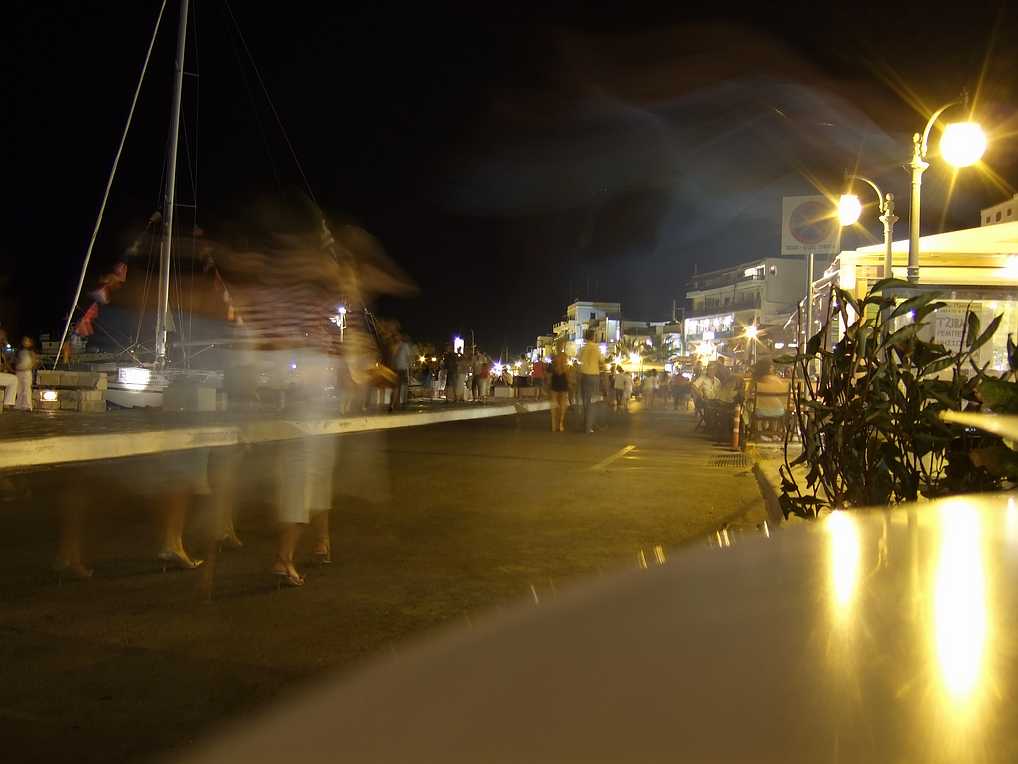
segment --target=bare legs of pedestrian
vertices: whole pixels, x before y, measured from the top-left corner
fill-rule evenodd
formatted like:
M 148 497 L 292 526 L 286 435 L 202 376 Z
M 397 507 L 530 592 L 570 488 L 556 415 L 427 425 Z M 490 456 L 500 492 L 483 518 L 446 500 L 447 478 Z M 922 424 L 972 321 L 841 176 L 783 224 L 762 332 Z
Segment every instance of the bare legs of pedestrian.
M 59 575 L 79 579 L 89 579 L 94 572 L 83 564 L 81 554 L 84 509 L 79 502 L 79 497 L 73 492 L 68 490 L 63 492 L 61 499 L 59 539 L 54 568 Z
M 272 573 L 279 578 L 281 583 L 291 586 L 300 586 L 304 584 L 304 579 L 295 568 L 294 557 L 297 545 L 303 530 L 303 525 L 296 523 L 280 523 L 276 560 L 272 568 Z
M 568 393 L 555 391 L 550 391 L 550 401 L 551 427 L 553 432 L 565 432 L 565 421 L 568 404 Z
M 332 563 L 331 554 L 331 543 L 329 527 L 329 509 L 312 512 L 310 520 L 311 527 L 314 535 L 314 541 L 312 549 L 312 558 L 319 564 L 328 564 Z
M 186 489 L 171 489 L 165 494 L 160 512 L 162 543 L 158 558 L 165 563 L 184 569 L 192 569 L 201 565 L 203 560 L 191 558 L 184 549 L 183 540 L 183 534 L 187 517 L 188 508 L 191 498 L 191 491 Z
M 208 478 L 211 489 L 211 499 L 213 507 L 213 540 L 227 548 L 239 549 L 244 546 L 239 538 L 235 526 L 235 517 L 237 501 L 237 483 L 244 456 L 244 452 L 240 446 L 235 446 L 210 450 L 208 469 Z

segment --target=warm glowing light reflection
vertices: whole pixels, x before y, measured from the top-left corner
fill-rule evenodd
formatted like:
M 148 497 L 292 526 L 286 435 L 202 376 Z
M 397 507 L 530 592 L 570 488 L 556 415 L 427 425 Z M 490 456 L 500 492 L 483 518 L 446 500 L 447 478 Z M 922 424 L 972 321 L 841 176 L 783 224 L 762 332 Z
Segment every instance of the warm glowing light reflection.
M 859 532 L 854 519 L 844 511 L 835 511 L 826 520 L 825 527 L 830 536 L 830 590 L 836 614 L 840 616 L 845 614 L 853 602 L 859 579 L 861 550 Z
M 978 124 L 973 122 L 950 123 L 944 131 L 940 145 L 941 155 L 951 164 L 956 167 L 964 167 L 975 163 L 981 158 L 987 146 L 987 139 L 984 132 Z
M 53 402 L 58 400 L 58 394 L 56 390 L 44 390 L 41 394 L 42 400 L 48 402 Z
M 1005 530 L 1006 538 L 1013 543 L 1018 541 L 1018 507 L 1013 497 L 1008 499 L 1007 509 L 1005 516 Z
M 982 671 L 987 637 L 988 618 L 980 532 L 980 518 L 975 509 L 961 502 L 947 504 L 940 510 L 942 531 L 934 594 L 934 624 L 937 655 L 944 687 L 954 699 L 966 699 L 978 685 Z
M 840 197 L 838 206 L 839 218 L 841 226 L 847 226 L 856 223 L 861 215 L 862 205 L 857 195 L 853 194 L 844 194 Z

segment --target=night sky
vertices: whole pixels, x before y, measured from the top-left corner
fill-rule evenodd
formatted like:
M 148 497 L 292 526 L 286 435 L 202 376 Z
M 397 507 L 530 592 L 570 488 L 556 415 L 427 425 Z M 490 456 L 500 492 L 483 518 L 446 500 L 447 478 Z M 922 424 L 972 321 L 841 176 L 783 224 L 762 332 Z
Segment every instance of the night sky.
M 572 297 L 622 301 L 626 318 L 666 319 L 690 273 L 778 253 L 781 195 L 814 192 L 814 183 L 838 192 L 844 168 L 858 167 L 900 198 L 899 237 L 906 231 L 909 142 L 929 112 L 967 86 L 978 95 L 978 117 L 996 138 L 984 159 L 1004 183 L 972 170 L 961 173 L 945 211 L 950 174 L 935 162 L 924 178 L 923 232 L 978 225 L 978 209 L 1011 195 L 1018 180 L 1018 32 L 1015 13 L 993 4 L 953 4 L 950 13 L 898 4 L 887 21 L 861 3 L 759 3 L 745 14 L 667 4 L 613 3 L 614 10 L 583 10 L 582 4 L 425 4 L 410 12 L 394 4 L 231 2 L 241 39 L 223 0 L 192 0 L 193 22 L 185 100 L 188 156 L 181 155 L 178 201 L 196 200 L 191 168 L 197 167 L 197 222 L 212 236 L 244 224 L 258 200 L 284 196 L 303 184 L 243 49 L 249 48 L 316 197 L 329 216 L 355 221 L 372 233 L 419 287 L 418 297 L 381 300 L 378 313 L 399 319 L 414 338 L 437 341 L 474 329 L 478 344 L 496 354 L 505 344 L 518 353 L 561 316 Z M 7 15 L 7 235 L 3 244 L 0 319 L 16 331 L 57 331 L 66 312 L 159 4 L 156 0 L 17 3 Z M 178 9 L 170 1 L 86 286 L 112 262 L 158 206 Z M 878 225 L 871 205 L 863 215 L 875 237 Z

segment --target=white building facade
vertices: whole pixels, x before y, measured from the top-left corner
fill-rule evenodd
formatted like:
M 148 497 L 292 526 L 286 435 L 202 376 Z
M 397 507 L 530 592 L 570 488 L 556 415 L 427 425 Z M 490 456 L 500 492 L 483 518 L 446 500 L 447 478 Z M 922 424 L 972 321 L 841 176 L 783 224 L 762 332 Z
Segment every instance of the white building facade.
M 770 257 L 749 261 L 739 265 L 693 276 L 688 283 L 684 329 L 686 352 L 695 352 L 701 356 L 712 357 L 725 353 L 750 325 L 766 330 L 783 326 L 789 313 L 793 311 L 805 292 L 806 280 L 806 265 L 803 257 Z M 815 265 L 822 271 L 827 262 Z
M 980 217 L 980 226 L 994 225 L 1004 223 L 1018 222 L 1018 194 L 1016 194 L 1010 199 L 1005 201 L 981 210 Z

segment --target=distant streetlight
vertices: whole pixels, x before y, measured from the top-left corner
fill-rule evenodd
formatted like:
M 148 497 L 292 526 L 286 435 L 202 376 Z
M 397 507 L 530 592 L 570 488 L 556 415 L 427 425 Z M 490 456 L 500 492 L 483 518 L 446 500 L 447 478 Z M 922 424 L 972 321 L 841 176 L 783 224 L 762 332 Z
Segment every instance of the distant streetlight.
M 884 195 L 873 181 L 860 175 L 848 174 L 845 179 L 850 180 L 855 179 L 865 183 L 873 189 L 877 196 L 880 215 L 879 220 L 883 223 L 885 252 L 883 278 L 890 278 L 892 274 L 893 259 L 892 254 L 894 224 L 899 219 L 894 214 L 894 195 L 889 193 Z M 839 215 L 842 226 L 854 224 L 861 214 L 862 206 L 857 196 L 851 193 L 842 194 L 839 204 Z
M 919 283 L 919 251 L 921 186 L 922 174 L 930 166 L 926 160 L 929 136 L 933 126 L 942 113 L 953 106 L 966 104 L 968 98 L 964 96 L 960 99 L 949 103 L 934 112 L 929 119 L 922 133 L 915 133 L 913 137 L 914 150 L 912 160 L 908 166 L 911 172 L 910 230 L 907 277 L 909 282 Z M 948 125 L 943 134 L 941 144 L 941 153 L 945 160 L 957 167 L 967 166 L 979 160 L 986 148 L 987 139 L 979 125 L 970 121 Z

